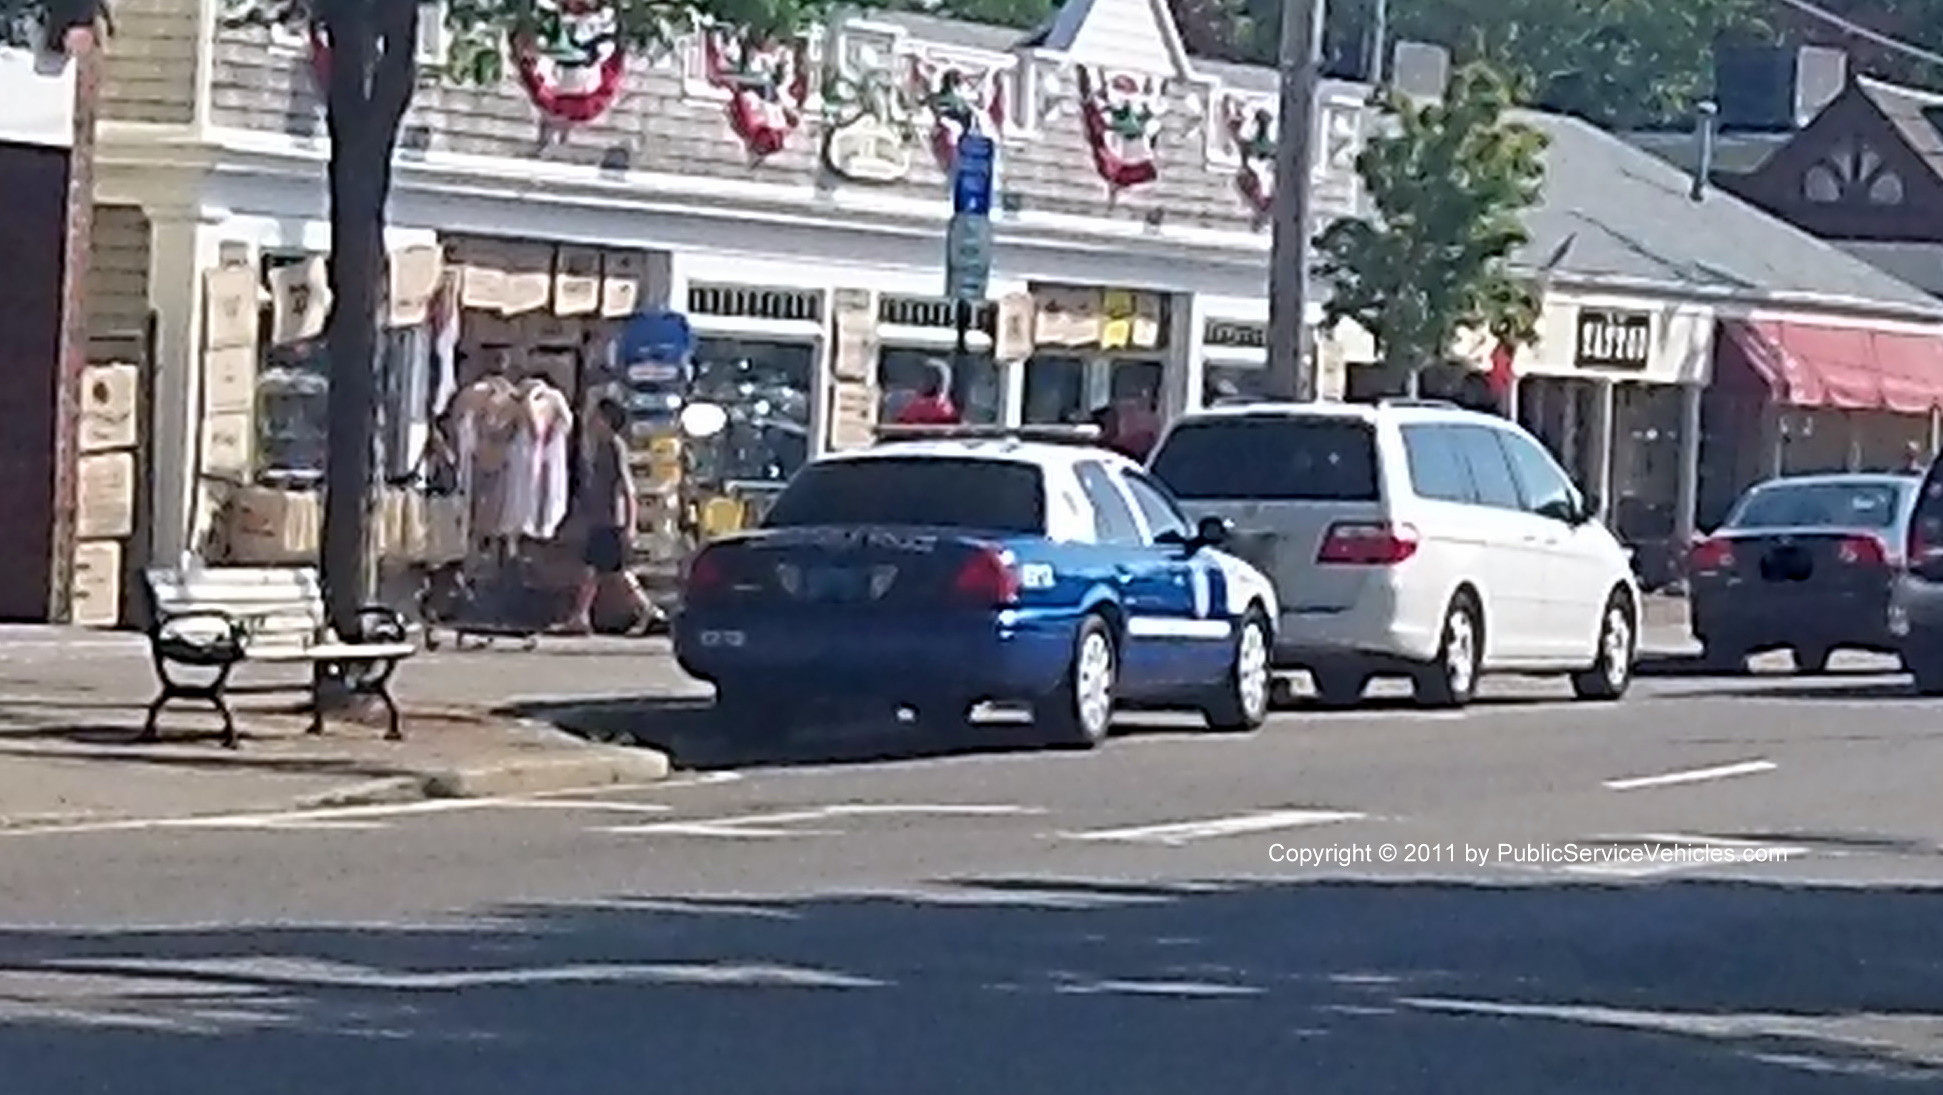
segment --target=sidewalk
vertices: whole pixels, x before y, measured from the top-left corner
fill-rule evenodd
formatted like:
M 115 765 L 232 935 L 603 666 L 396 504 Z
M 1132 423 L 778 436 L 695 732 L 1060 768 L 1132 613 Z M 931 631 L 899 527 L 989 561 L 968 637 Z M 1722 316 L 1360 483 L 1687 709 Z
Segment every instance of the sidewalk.
M 406 742 L 385 742 L 380 728 L 338 720 L 321 737 L 304 734 L 307 718 L 291 713 L 302 693 L 238 697 L 235 707 L 244 744 L 235 752 L 219 747 L 215 714 L 190 702 L 174 706 L 165 714 L 159 743 L 134 743 L 155 684 L 145 641 L 138 636 L 67 629 L 0 627 L 0 827 L 45 823 L 225 814 L 448 797 L 477 797 L 647 782 L 666 777 L 669 760 L 655 750 L 598 744 L 500 713 L 522 703 L 591 701 L 646 692 L 676 694 L 692 686 L 671 663 L 663 641 L 550 640 L 533 653 L 510 647 L 483 652 L 422 653 L 399 670 L 398 695 L 406 716 Z M 290 679 L 289 667 L 250 674 L 246 666 L 237 680 Z

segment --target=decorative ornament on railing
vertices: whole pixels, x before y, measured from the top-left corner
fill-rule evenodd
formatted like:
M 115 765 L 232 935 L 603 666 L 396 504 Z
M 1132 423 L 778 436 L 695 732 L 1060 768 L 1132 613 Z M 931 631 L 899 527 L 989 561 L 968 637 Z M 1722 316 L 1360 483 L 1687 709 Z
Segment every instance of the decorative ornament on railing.
M 1155 181 L 1159 174 L 1157 142 L 1166 105 L 1159 79 L 1122 74 L 1110 75 L 1094 67 L 1082 66 L 1077 70 L 1083 126 L 1097 171 L 1114 192 Z
M 933 153 L 941 169 L 948 173 L 953 169 L 959 140 L 971 133 L 999 139 L 1006 123 L 1006 103 L 1000 74 L 992 69 L 981 71 L 915 56 L 911 62 L 911 81 L 916 97 L 930 115 L 932 124 L 931 139 Z
M 858 50 L 845 72 L 832 64 L 823 99 L 827 124 L 824 152 L 826 166 L 835 174 L 854 181 L 884 183 L 899 181 L 909 175 L 916 125 L 909 93 L 892 75 L 891 68 L 877 49 Z
M 1222 100 L 1223 121 L 1239 161 L 1235 181 L 1238 191 L 1258 215 L 1268 213 L 1273 201 L 1274 170 L 1278 136 L 1274 111 L 1259 103 L 1250 104 L 1238 96 L 1228 96 Z
M 510 36 L 509 49 L 521 86 L 535 107 L 548 118 L 572 124 L 592 122 L 610 109 L 622 89 L 627 70 L 627 55 L 620 38 L 619 14 L 614 4 L 605 0 L 536 0 L 533 21 Z
M 728 111 L 731 127 L 756 161 L 783 150 L 791 134 L 801 125 L 811 86 L 806 44 L 800 40 L 779 42 L 748 33 L 712 28 L 703 32 L 705 70 L 710 84 L 730 92 Z

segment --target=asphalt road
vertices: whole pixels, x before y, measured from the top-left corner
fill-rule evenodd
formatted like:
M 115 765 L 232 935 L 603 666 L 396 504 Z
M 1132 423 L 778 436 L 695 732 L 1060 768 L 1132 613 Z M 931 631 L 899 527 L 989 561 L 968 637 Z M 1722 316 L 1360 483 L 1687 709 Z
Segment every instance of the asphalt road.
M 706 772 L 652 788 L 604 794 L 0 834 L 0 1090 L 26 1093 L 267 1091 L 880 1093 L 1253 1093 L 1858 1092 L 1943 1087 L 1943 866 L 1943 705 L 1912 699 L 1900 679 L 1860 672 L 1818 679 L 1650 679 L 1619 707 L 1574 705 L 1555 683 L 1507 682 L 1465 714 L 1288 712 L 1251 738 L 1214 738 L 1164 718 L 1130 720 L 1131 734 L 1090 755 L 997 748 L 916 749 L 893 733 L 806 744 L 789 756 L 736 758 L 672 708 L 627 716 Z

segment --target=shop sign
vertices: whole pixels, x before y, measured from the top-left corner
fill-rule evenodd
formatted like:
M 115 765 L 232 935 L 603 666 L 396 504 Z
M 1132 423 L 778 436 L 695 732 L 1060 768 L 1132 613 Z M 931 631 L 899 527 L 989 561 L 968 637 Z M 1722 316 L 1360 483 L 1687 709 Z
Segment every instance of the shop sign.
M 1603 368 L 1645 369 L 1651 356 L 1651 315 L 1645 312 L 1599 309 L 1582 309 L 1578 314 L 1576 363 L 1581 366 Z
M 1029 293 L 1012 293 L 1000 299 L 994 341 L 994 356 L 996 360 L 1010 362 L 1026 361 L 1034 349 L 1035 331 L 1035 312 L 1033 299 Z
M 953 301 L 937 298 L 886 296 L 879 301 L 877 320 L 884 325 L 946 330 L 955 329 L 957 305 Z M 990 302 L 974 305 L 972 329 L 991 331 L 995 308 Z
M 1203 343 L 1209 347 L 1233 349 L 1266 350 L 1268 343 L 1268 330 L 1266 324 L 1213 320 L 1205 325 Z
M 731 318 L 819 322 L 823 319 L 823 292 L 819 290 L 799 290 L 692 283 L 688 290 L 688 312 L 692 314 Z

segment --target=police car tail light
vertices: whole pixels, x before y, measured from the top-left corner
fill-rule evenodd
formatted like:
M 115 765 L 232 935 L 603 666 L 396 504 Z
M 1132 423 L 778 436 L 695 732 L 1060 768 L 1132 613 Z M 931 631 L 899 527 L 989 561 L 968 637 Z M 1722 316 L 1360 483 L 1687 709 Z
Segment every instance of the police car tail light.
M 1383 522 L 1340 522 L 1330 527 L 1318 552 L 1317 561 L 1322 564 L 1376 566 L 1398 565 L 1415 555 L 1420 542 L 1417 530 L 1408 525 L 1394 525 Z
M 1695 572 L 1707 573 L 1730 568 L 1734 565 L 1734 554 L 1731 542 L 1723 539 L 1706 539 L 1695 545 L 1690 554 L 1690 569 Z
M 1838 547 L 1838 557 L 1844 565 L 1861 566 L 1884 566 L 1887 562 L 1887 554 L 1885 546 L 1881 540 L 1876 537 L 1868 535 L 1847 536 Z
M 1017 601 L 1020 589 L 1020 576 L 1004 552 L 995 548 L 985 548 L 976 552 L 965 561 L 953 578 L 953 593 L 956 598 L 983 606 L 1011 604 Z
M 706 548 L 691 561 L 687 577 L 685 593 L 689 599 L 719 593 L 728 587 L 729 575 L 718 548 Z

